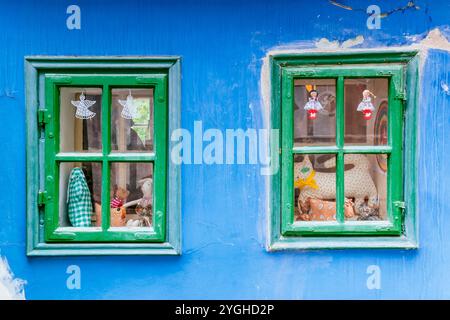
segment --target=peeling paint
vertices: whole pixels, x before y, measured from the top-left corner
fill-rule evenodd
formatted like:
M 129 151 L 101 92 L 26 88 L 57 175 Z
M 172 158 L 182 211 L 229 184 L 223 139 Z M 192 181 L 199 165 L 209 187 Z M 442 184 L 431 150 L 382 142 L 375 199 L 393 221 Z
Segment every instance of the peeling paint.
M 449 84 L 443 81 L 441 81 L 441 87 L 444 93 L 448 95 L 450 95 L 450 89 Z
M 0 300 L 25 300 L 25 295 L 24 286 L 27 282 L 18 278 L 14 278 L 14 275 L 11 270 L 8 263 L 6 258 L 0 257 Z

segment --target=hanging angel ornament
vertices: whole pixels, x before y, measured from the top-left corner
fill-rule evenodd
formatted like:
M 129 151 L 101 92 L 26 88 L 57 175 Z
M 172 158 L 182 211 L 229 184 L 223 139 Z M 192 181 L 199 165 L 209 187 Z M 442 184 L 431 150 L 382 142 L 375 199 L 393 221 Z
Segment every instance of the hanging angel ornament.
M 86 100 L 86 98 L 84 94 L 84 92 L 82 92 L 80 96 L 78 101 L 71 101 L 72 105 L 76 107 L 76 112 L 75 117 L 79 119 L 90 119 L 92 118 L 97 114 L 88 109 L 92 106 L 97 102 L 93 100 Z
M 126 119 L 132 119 L 136 118 L 137 108 L 134 102 L 134 98 L 131 94 L 131 90 L 129 90 L 129 93 L 126 100 L 120 100 L 119 98 L 118 102 L 123 106 L 123 109 L 121 113 L 121 116 Z
M 357 108 L 357 111 L 361 111 L 365 120 L 370 120 L 373 112 L 375 109 L 373 105 L 371 99 L 371 95 L 374 99 L 375 98 L 377 97 L 370 91 L 366 89 L 362 92 L 363 97 L 362 101 L 360 103 Z
M 323 106 L 321 104 L 318 99 L 318 93 L 316 90 L 313 90 L 309 91 L 309 101 L 305 104 L 304 109 L 307 110 L 309 119 L 316 119 L 317 113 L 318 111 L 323 110 Z

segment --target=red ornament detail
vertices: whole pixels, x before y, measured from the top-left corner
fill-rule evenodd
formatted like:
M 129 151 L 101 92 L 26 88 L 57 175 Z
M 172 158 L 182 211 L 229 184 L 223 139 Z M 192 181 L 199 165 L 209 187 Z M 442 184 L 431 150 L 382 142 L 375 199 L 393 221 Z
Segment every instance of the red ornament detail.
M 317 114 L 317 110 L 311 109 L 309 110 L 308 111 L 308 118 L 311 119 L 316 119 Z
M 364 119 L 366 120 L 370 120 L 372 116 L 372 111 L 369 109 L 364 109 L 363 111 L 362 109 Z

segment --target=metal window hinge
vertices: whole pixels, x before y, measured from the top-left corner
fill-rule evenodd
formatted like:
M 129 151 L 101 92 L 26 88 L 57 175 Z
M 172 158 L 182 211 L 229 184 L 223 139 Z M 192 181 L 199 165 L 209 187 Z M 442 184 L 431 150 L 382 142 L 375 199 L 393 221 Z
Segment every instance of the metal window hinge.
M 38 194 L 38 206 L 42 206 L 45 205 L 47 192 L 45 191 L 39 191 Z
M 404 92 L 399 92 L 395 95 L 395 99 L 396 99 L 400 100 L 405 101 L 407 100 L 406 95 L 406 93 Z
M 406 205 L 405 202 L 401 201 L 394 201 L 394 206 L 400 209 L 402 213 L 402 216 L 405 216 L 406 209 Z
M 47 109 L 38 109 L 38 124 L 44 126 L 45 126 L 45 124 L 49 123 L 50 119 L 51 119 L 51 115 L 48 111 Z

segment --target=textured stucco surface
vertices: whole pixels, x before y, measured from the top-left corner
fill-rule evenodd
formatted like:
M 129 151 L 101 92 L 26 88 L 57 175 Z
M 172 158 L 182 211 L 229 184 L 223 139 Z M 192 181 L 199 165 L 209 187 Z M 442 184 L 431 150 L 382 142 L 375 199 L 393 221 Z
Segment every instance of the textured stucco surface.
M 382 19 L 381 29 L 369 30 L 366 26 L 367 15 L 362 11 L 345 9 L 325 1 L 316 1 L 312 6 L 304 1 L 118 1 L 77 1 L 82 13 L 82 29 L 70 31 L 66 27 L 68 2 L 42 1 L 9 2 L 1 4 L 0 35 L 0 117 L 3 121 L 0 154 L 0 199 L 2 203 L 0 233 L 0 254 L 6 257 L 15 276 L 27 280 L 26 295 L 29 299 L 175 298 L 275 298 L 298 299 L 361 298 L 450 298 L 450 279 L 447 275 L 450 261 L 450 223 L 448 199 L 450 180 L 447 171 L 450 164 L 450 94 L 445 89 L 450 83 L 448 43 L 450 4 L 446 1 L 416 1 L 420 9 L 396 11 Z M 265 227 L 267 208 L 266 177 L 260 175 L 260 165 L 183 165 L 182 172 L 183 255 L 174 257 L 73 257 L 29 258 L 25 257 L 25 173 L 25 121 L 23 57 L 28 55 L 182 55 L 182 127 L 192 131 L 194 121 L 202 120 L 204 129 L 262 128 L 266 126 L 263 81 L 268 80 L 263 71 L 264 58 L 273 50 L 298 49 L 344 50 L 412 46 L 419 43 L 428 49 L 422 66 L 419 111 L 419 208 L 420 250 L 344 250 L 268 253 L 265 249 Z M 368 290 L 366 269 L 371 265 L 379 265 L 381 273 L 381 290 Z M 66 268 L 75 264 L 81 269 L 81 290 L 68 290 Z M 362 1 L 345 1 L 356 9 L 378 4 L 385 12 L 408 2 Z M 432 29 L 440 29 L 441 38 L 423 41 Z

